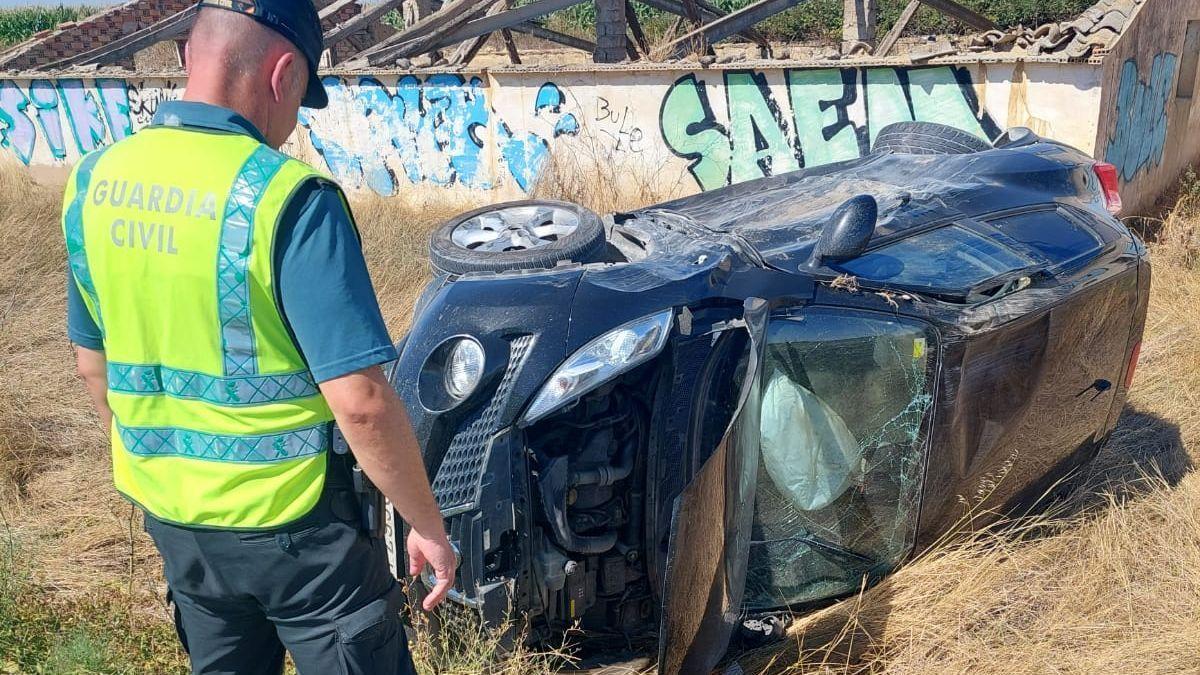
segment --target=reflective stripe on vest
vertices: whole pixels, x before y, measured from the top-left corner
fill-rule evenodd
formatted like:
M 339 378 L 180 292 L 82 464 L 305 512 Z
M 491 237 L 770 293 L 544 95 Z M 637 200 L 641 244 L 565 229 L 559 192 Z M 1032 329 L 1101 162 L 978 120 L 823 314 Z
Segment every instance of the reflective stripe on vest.
M 309 371 L 301 371 L 289 374 L 222 377 L 180 370 L 158 365 L 128 365 L 109 362 L 108 367 L 108 382 L 110 391 L 127 394 L 143 395 L 164 394 L 175 398 L 201 400 L 228 406 L 247 405 L 286 401 L 316 396 L 320 392 Z
M 262 436 L 225 436 L 177 428 L 151 429 L 122 427 L 118 423 L 117 428 L 123 444 L 130 453 L 145 456 L 177 456 L 228 462 L 272 462 L 314 455 L 324 451 L 328 425 L 323 424 L 301 430 Z
M 319 173 L 245 136 L 153 126 L 81 161 L 71 184 L 63 224 L 73 274 L 98 325 L 101 315 L 108 368 L 109 402 L 115 416 L 112 432 L 114 478 L 120 491 L 160 519 L 186 525 L 238 529 L 272 528 L 302 517 L 315 505 L 322 491 L 332 415 L 280 315 L 274 291 L 273 247 L 278 221 L 293 192 Z
M 82 214 L 90 183 L 93 169 L 105 150 L 102 149 L 84 156 L 75 171 L 75 184 L 76 194 L 64 211 L 64 221 L 65 237 L 69 266 L 86 299 L 85 303 L 89 305 L 89 311 L 93 313 L 97 325 L 103 335 L 103 324 L 99 309 L 96 292 L 85 253 L 85 239 Z
M 271 180 L 286 161 L 286 157 L 262 145 L 252 153 L 240 171 L 229 194 L 221 228 L 217 278 L 225 374 L 230 375 L 249 375 L 257 372 L 250 313 L 249 280 L 247 269 L 253 223 L 258 203 Z

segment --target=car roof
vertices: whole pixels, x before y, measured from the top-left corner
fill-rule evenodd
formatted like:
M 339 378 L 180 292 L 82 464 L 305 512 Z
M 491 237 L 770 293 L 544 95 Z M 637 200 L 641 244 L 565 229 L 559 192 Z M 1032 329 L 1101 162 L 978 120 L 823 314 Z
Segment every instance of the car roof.
M 1076 196 L 1078 190 L 1071 173 L 1085 159 L 1082 154 L 1054 143 L 1039 143 L 1016 149 L 998 149 L 962 155 L 877 154 L 854 160 L 742 183 L 647 208 L 642 213 L 665 212 L 686 218 L 708 230 L 736 235 L 755 248 L 767 263 L 788 263 L 807 255 L 837 207 L 858 194 L 874 195 L 879 205 L 879 222 L 872 240 L 876 244 L 929 225 L 1032 205 L 1052 203 Z

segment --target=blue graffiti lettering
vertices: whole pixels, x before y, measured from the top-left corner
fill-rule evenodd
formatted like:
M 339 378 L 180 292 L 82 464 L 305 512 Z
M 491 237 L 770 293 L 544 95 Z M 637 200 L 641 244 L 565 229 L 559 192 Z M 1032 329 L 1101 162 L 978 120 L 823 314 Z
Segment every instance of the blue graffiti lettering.
M 397 172 L 401 173 L 413 184 L 428 182 L 441 185 L 462 184 L 473 188 L 486 189 L 492 186 L 482 159 L 484 142 L 481 130 L 487 128 L 489 114 L 482 80 L 476 77 L 468 80 L 453 74 L 436 74 L 423 81 L 409 74 L 399 79 L 393 92 L 376 78 L 362 77 L 354 90 L 337 78 L 326 78 L 325 85 L 334 103 L 330 109 L 348 110 L 366 120 L 369 132 L 359 147 L 349 147 L 338 142 L 323 123 L 327 118 L 309 111 L 302 111 L 301 124 L 308 130 L 310 139 L 336 177 L 350 185 L 365 185 L 382 196 L 394 195 L 399 187 Z M 394 152 L 381 152 L 384 143 Z
M 300 108 L 298 122 L 309 131 L 309 138 L 314 148 L 322 157 L 333 176 L 346 187 L 361 187 L 363 183 L 364 171 L 361 157 L 356 153 L 351 152 L 327 134 L 318 134 L 314 129 L 314 112 L 306 108 Z M 323 83 L 328 93 L 330 104 L 329 109 L 334 110 L 342 109 L 350 103 L 349 90 L 343 86 L 339 78 L 332 76 L 328 76 L 323 79 Z
M 64 140 L 64 135 L 59 107 L 59 98 L 56 88 L 50 80 L 42 80 L 32 81 L 29 90 L 29 96 L 37 110 L 37 117 L 48 146 L 53 157 L 60 160 L 65 159 L 67 155 Z
M 68 120 L 74 134 L 79 152 L 85 154 L 103 145 L 107 135 L 107 128 L 95 93 L 86 87 L 82 80 L 61 80 L 58 85 L 61 99 L 65 105 Z
M 96 86 L 103 104 L 103 109 L 108 122 L 109 131 L 114 142 L 122 140 L 133 134 L 132 122 L 130 114 L 130 101 L 128 87 L 124 80 L 114 79 L 100 79 L 96 81 Z
M 1141 79 L 1137 61 L 1131 58 L 1125 61 L 1117 94 L 1116 121 L 1108 141 L 1105 157 L 1107 161 L 1117 166 L 1123 179 L 1128 182 L 1143 169 L 1161 164 L 1169 125 L 1167 107 L 1176 73 L 1177 57 L 1171 53 L 1160 53 L 1153 58 L 1148 81 Z
M 16 84 L 10 81 L 0 81 L 0 147 L 11 148 L 22 162 L 28 166 L 32 158 L 36 140 L 36 132 L 33 124 L 26 112 L 29 105 L 29 100 Z
M 505 123 L 500 122 L 497 129 L 500 156 L 517 185 L 527 193 L 534 185 L 550 152 L 550 143 L 536 133 L 528 133 L 519 138 Z M 552 130 L 552 136 L 577 135 L 581 128 L 574 114 L 564 112 L 565 96 L 559 87 L 552 83 L 545 83 L 540 87 L 534 102 L 534 115 L 548 124 Z

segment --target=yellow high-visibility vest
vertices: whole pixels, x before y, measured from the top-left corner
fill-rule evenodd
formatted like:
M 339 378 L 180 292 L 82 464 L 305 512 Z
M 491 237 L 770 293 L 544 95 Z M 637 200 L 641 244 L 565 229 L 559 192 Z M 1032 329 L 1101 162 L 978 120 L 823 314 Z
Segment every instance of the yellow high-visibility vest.
M 121 493 L 159 519 L 183 525 L 235 529 L 260 529 L 286 524 L 310 512 L 323 490 L 332 415 L 286 328 L 276 298 L 272 260 L 278 222 L 290 197 L 305 181 L 321 174 L 247 136 L 168 127 L 151 127 L 116 144 L 83 157 L 71 175 L 64 201 L 63 224 L 71 270 L 91 315 L 101 329 L 108 365 L 108 400 L 115 416 L 111 432 L 115 486 Z

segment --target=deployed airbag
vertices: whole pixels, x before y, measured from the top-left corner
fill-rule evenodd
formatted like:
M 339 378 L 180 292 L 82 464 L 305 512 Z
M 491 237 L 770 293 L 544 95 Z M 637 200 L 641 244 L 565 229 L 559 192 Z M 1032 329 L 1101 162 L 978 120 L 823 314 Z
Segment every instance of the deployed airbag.
M 763 395 L 760 422 L 762 456 L 767 472 L 780 491 L 788 496 L 797 509 L 808 511 L 824 508 L 836 500 L 853 482 L 861 467 L 861 453 L 860 446 L 839 415 L 812 392 L 793 381 L 784 372 L 776 372 L 768 384 Z

